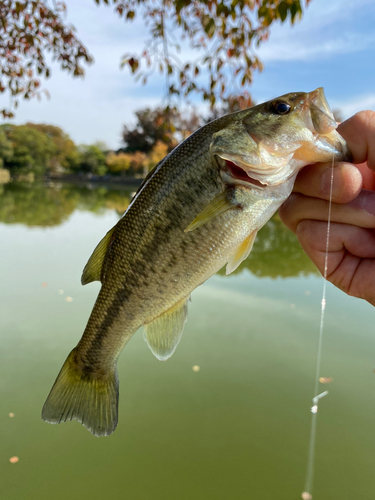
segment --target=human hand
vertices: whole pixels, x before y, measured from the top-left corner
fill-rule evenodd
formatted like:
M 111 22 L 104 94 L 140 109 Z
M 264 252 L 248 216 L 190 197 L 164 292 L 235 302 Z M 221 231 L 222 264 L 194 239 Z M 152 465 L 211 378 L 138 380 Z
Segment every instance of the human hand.
M 353 164 L 345 162 L 337 163 L 334 168 L 330 235 L 328 251 L 327 279 L 349 295 L 362 298 L 375 306 L 375 111 L 362 111 L 339 125 L 338 131 L 345 139 L 353 156 Z M 322 274 L 324 273 L 328 211 L 331 176 L 331 163 L 308 165 L 298 174 L 292 194 L 280 209 L 279 213 L 282 220 L 297 236 L 303 248 Z

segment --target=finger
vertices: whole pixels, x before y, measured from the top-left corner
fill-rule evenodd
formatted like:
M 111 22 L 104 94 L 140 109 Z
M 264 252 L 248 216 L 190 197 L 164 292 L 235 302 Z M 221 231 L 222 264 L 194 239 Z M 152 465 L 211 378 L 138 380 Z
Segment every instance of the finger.
M 293 193 L 280 208 L 279 213 L 281 219 L 288 228 L 295 232 L 300 221 L 307 220 L 328 221 L 329 202 L 327 201 L 302 195 L 297 193 Z M 349 224 L 357 226 L 361 228 L 375 228 L 375 192 L 371 191 L 362 190 L 358 196 L 350 203 L 344 204 L 332 203 L 331 210 L 331 221 L 345 224 Z
M 367 161 L 368 165 L 371 170 L 375 170 L 375 112 L 371 111 L 361 111 L 339 125 L 337 131 L 344 137 L 353 156 L 354 163 L 362 163 Z
M 375 190 L 375 172 L 369 169 L 366 162 L 361 164 L 357 164 L 356 167 L 360 172 L 362 176 L 362 180 L 363 184 L 361 188 L 371 190 Z
M 317 164 L 308 166 L 302 169 L 297 178 L 294 187 L 294 191 L 312 197 L 328 200 L 330 196 L 332 169 L 332 163 L 319 163 Z M 332 201 L 339 203 L 346 203 L 354 199 L 359 193 L 362 188 L 362 176 L 357 167 L 350 163 L 339 162 L 334 166 L 333 173 Z
M 336 286 L 350 295 L 362 298 L 375 305 L 375 288 L 373 284 L 375 280 L 375 235 L 374 231 L 344 224 L 332 223 L 329 241 L 329 252 L 327 262 L 327 279 Z M 309 257 L 318 268 L 322 275 L 324 275 L 326 252 L 326 234 L 327 230 L 326 223 L 312 220 L 303 220 L 297 227 L 297 237 Z

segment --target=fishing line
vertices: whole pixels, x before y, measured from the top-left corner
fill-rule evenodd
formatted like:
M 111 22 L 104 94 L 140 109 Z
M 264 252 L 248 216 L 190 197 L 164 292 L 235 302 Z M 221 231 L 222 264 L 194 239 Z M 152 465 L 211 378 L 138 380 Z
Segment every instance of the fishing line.
M 326 303 L 326 288 L 327 280 L 328 258 L 329 243 L 331 219 L 331 212 L 333 188 L 334 160 L 334 155 L 332 159 L 330 186 L 330 190 L 326 239 L 326 246 L 325 253 L 323 289 L 322 293 L 320 322 L 318 348 L 316 365 L 315 380 L 313 403 L 311 410 L 312 415 L 308 456 L 305 484 L 305 489 L 301 496 L 303 500 L 312 500 L 312 493 L 314 476 L 316 432 L 318 410 L 319 400 L 328 394 L 328 390 L 319 394 L 319 378 L 322 354 L 323 332 Z

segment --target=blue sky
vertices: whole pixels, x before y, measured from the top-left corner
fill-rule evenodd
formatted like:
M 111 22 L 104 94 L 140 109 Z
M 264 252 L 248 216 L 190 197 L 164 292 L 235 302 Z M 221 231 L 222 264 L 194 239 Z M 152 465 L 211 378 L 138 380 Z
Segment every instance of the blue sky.
M 264 72 L 254 74 L 254 84 L 248 89 L 257 103 L 282 94 L 294 91 L 309 91 L 322 85 L 332 108 L 340 108 L 345 118 L 362 109 L 375 109 L 375 1 L 368 0 L 312 0 L 301 22 L 292 27 L 288 24 L 272 26 L 270 38 L 257 52 L 265 66 Z M 148 35 L 140 19 L 133 23 L 126 23 L 115 15 L 112 7 L 98 6 L 91 0 L 65 0 L 68 7 L 68 21 L 76 27 L 78 36 L 89 49 L 95 60 L 95 64 L 87 68 L 85 79 L 76 80 L 65 74 L 54 64 L 51 78 L 42 84 L 50 92 L 50 99 L 44 98 L 40 101 L 21 102 L 14 123 L 23 123 L 27 121 L 49 123 L 60 126 L 78 143 L 91 143 L 98 140 L 106 142 L 109 147 L 116 148 L 121 145 L 121 130 L 125 123 L 130 125 L 134 123 L 134 111 L 149 106 L 156 106 L 163 100 L 165 89 L 164 81 L 159 77 L 146 86 L 134 82 L 128 70 L 119 70 L 120 60 L 124 53 L 133 51 L 138 52 Z M 0 106 L 8 104 L 2 96 Z

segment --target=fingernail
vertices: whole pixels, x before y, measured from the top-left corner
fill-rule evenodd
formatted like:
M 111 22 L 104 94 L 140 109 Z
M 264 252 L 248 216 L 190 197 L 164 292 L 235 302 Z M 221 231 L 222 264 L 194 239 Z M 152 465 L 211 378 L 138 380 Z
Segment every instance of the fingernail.
M 370 214 L 375 216 L 375 191 L 367 190 L 362 190 L 360 194 L 351 202 L 347 205 L 357 208 L 364 210 Z

